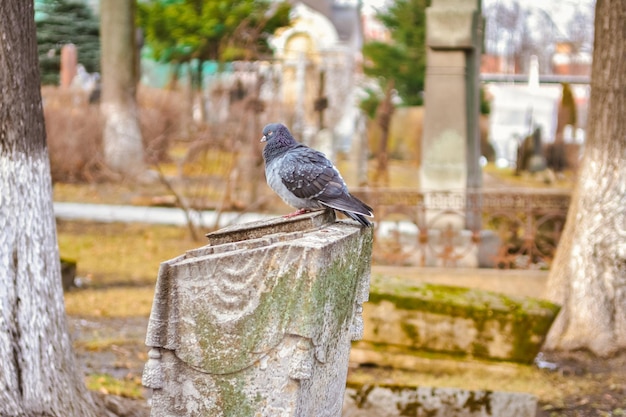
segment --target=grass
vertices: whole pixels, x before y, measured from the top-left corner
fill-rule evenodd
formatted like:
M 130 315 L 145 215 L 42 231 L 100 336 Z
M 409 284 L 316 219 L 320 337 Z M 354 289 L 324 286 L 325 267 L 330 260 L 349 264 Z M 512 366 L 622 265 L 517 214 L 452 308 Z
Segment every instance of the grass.
M 114 318 L 137 317 L 148 317 L 150 313 L 154 294 L 154 286 L 131 287 L 95 288 L 90 288 L 83 290 L 74 290 L 65 294 L 65 302 L 67 314 L 74 316 L 93 318 Z
M 515 175 L 515 168 L 498 168 L 492 162 L 482 168 L 483 172 L 501 186 L 508 187 L 536 189 L 571 190 L 573 186 L 575 178 L 575 173 L 571 171 L 566 171 L 558 175 L 553 174 L 551 171 L 544 171 L 535 173 L 523 172 L 519 175 Z M 492 184 L 486 184 L 487 187 Z
M 119 326 L 125 326 L 124 318 L 139 317 L 148 318 L 151 310 L 159 264 L 203 243 L 192 241 L 186 228 L 140 224 L 105 224 L 89 222 L 60 222 L 56 225 L 60 252 L 63 256 L 77 261 L 77 274 L 86 284 L 86 288 L 74 289 L 64 294 L 67 315 L 94 320 L 121 319 Z M 115 367 L 130 370 L 123 378 L 100 372 L 87 374 L 87 386 L 92 390 L 137 399 L 144 397 L 140 374 L 130 369 L 141 367 L 147 359 L 143 338 L 136 336 L 112 336 L 110 329 L 83 336 L 74 343 L 75 349 L 94 355 L 114 352 L 117 359 Z
M 86 382 L 87 388 L 91 390 L 100 392 L 107 395 L 114 395 L 126 397 L 126 398 L 139 399 L 143 398 L 143 388 L 141 384 L 141 378 L 137 376 L 129 376 L 122 379 L 116 378 L 108 374 L 102 373 L 87 375 Z
M 109 224 L 86 222 L 72 222 L 58 221 L 57 226 L 58 241 L 61 257 L 77 260 L 77 275 L 86 280 L 90 287 L 96 288 L 114 285 L 132 286 L 141 285 L 151 285 L 155 283 L 160 263 L 177 256 L 190 249 L 200 246 L 205 242 L 193 242 L 187 229 L 173 226 L 113 223 Z
M 113 338 L 103 337 L 100 337 L 91 339 L 75 341 L 74 346 L 85 350 L 91 352 L 101 352 L 110 349 L 115 349 L 120 346 L 131 344 L 135 344 L 136 341 L 124 338 L 118 337 Z
M 97 204 L 134 204 L 151 198 L 169 194 L 165 186 L 159 183 L 155 183 L 148 185 L 125 183 L 94 183 L 90 184 L 78 183 L 54 183 L 54 201 L 59 202 L 75 202 Z

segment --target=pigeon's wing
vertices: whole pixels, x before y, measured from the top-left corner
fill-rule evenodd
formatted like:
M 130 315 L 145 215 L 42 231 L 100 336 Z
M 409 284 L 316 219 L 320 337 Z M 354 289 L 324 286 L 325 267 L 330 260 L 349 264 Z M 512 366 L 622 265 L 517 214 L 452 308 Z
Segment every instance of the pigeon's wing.
M 324 205 L 337 210 L 357 213 L 367 216 L 372 216 L 372 209 L 354 197 L 350 195 L 342 178 L 334 166 L 322 153 L 302 145 L 295 148 L 285 155 L 280 170 L 280 175 L 283 183 L 297 198 L 317 200 Z
M 337 175 L 331 162 L 321 153 L 302 145 L 290 150 L 282 159 L 279 174 L 283 183 L 297 198 L 312 199 L 317 197 L 324 193 L 329 184 L 336 180 Z

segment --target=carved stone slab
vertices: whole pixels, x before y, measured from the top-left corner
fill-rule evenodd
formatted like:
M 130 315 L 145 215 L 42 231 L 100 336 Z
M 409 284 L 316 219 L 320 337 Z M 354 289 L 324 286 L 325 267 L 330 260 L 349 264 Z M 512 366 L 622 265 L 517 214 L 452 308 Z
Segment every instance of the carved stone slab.
M 346 379 L 350 342 L 362 335 L 361 305 L 368 297 L 372 236 L 371 228 L 364 229 L 347 222 L 336 222 L 330 212 L 319 212 L 288 220 L 272 220 L 221 231 L 208 236 L 212 243 L 161 264 L 146 342 L 151 349 L 144 373 L 144 385 L 154 389 L 152 416 L 340 416 Z

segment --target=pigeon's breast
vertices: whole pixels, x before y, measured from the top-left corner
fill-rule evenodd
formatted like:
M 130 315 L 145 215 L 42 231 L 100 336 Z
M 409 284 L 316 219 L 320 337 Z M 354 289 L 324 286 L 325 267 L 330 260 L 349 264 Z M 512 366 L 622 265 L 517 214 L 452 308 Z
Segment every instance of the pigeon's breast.
M 270 163 L 266 165 L 265 174 L 266 172 L 266 179 L 268 184 L 286 204 L 298 209 L 320 209 L 324 207 L 318 202 L 314 200 L 300 198 L 294 195 L 284 184 L 281 177 L 279 168 L 282 162 L 282 158 L 276 158 Z

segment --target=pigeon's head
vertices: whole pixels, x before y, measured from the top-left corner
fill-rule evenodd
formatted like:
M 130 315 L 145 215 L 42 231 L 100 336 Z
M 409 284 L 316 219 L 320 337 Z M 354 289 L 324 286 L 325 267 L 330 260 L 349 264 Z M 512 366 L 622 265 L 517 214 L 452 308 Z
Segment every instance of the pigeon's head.
M 261 139 L 261 142 L 273 142 L 278 139 L 289 142 L 294 140 L 290 133 L 287 127 L 280 123 L 270 123 L 264 127 L 263 132 L 262 130 L 263 136 Z

